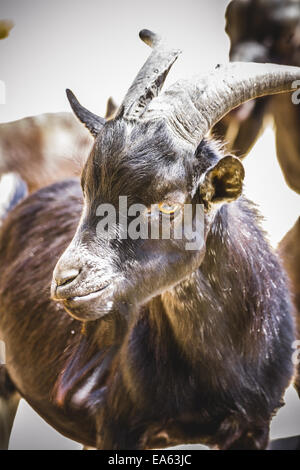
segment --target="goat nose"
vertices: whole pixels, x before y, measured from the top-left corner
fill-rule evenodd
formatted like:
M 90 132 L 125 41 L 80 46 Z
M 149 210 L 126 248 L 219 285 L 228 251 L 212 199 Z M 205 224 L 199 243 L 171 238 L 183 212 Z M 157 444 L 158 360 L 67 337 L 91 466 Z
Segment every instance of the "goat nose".
M 57 270 L 55 273 L 55 280 L 56 284 L 58 287 L 63 286 L 69 284 L 79 275 L 80 271 L 79 269 L 70 269 L 62 271 Z

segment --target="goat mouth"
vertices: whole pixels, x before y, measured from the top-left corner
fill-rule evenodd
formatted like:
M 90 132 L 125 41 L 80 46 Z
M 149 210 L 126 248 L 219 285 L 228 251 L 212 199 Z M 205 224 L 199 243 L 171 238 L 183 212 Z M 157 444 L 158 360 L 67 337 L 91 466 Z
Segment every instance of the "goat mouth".
M 84 295 L 76 296 L 67 298 L 61 301 L 64 307 L 68 314 L 69 314 L 74 318 L 78 320 L 85 321 L 96 320 L 110 313 L 113 306 L 113 299 L 112 294 L 113 290 L 113 286 L 109 284 L 97 290 Z
M 112 288 L 111 284 L 107 284 L 94 291 L 84 294 L 67 298 L 62 301 L 69 303 L 74 302 L 78 303 L 91 301 L 99 297 L 105 290 L 105 295 L 107 290 L 111 292 Z

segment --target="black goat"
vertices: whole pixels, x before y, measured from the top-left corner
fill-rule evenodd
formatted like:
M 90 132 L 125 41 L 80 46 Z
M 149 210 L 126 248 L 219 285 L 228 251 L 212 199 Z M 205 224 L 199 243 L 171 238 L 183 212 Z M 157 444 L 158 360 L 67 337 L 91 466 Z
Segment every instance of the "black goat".
M 241 196 L 244 171 L 238 158 L 224 155 L 203 137 L 219 119 L 234 107 L 257 96 L 291 90 L 291 83 L 300 77 L 300 69 L 273 65 L 233 64 L 218 68 L 206 78 L 181 82 L 157 96 L 178 51 L 167 49 L 153 33 L 143 30 L 141 36 L 154 50 L 127 94 L 115 118 L 108 122 L 84 109 L 72 94 L 67 92 L 74 111 L 96 137 L 95 144 L 82 174 L 83 208 L 80 186 L 75 180 L 58 183 L 32 195 L 11 212 L 4 222 L 0 237 L 0 330 L 7 348 L 7 364 L 2 369 L 2 420 L 9 430 L 18 392 L 54 427 L 71 438 L 100 449 L 132 449 L 168 446 L 174 444 L 200 442 L 223 449 L 243 448 L 260 449 L 267 447 L 270 420 L 282 403 L 282 397 L 292 378 L 293 328 L 289 295 L 283 271 L 259 227 L 259 217 L 251 203 Z M 179 240 L 172 235 L 169 239 L 123 239 L 120 235 L 130 216 L 118 219 L 109 238 L 96 236 L 97 208 L 104 202 L 118 208 L 121 195 L 126 195 L 130 204 L 157 205 L 155 215 L 161 223 L 166 211 L 174 228 L 183 203 L 191 203 L 195 215 L 197 203 L 204 205 L 204 237 L 197 249 L 186 250 L 186 231 Z M 51 301 L 49 288 L 55 263 L 54 275 Z M 140 215 L 151 223 L 153 213 Z M 189 230 L 194 227 L 196 215 L 190 222 Z

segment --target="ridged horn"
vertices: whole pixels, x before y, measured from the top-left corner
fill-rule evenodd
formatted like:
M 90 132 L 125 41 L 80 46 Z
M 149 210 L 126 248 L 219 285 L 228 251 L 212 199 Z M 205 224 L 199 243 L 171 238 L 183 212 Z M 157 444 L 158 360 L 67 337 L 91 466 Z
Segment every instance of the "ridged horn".
M 267 95 L 293 91 L 299 87 L 300 73 L 300 68 L 281 65 L 236 62 L 223 65 L 219 65 L 207 76 L 177 82 L 151 102 L 144 117 L 148 119 L 158 118 L 164 116 L 167 120 L 172 130 L 180 137 L 197 146 L 212 127 L 229 112 L 246 101 Z
M 139 72 L 127 93 L 118 111 L 117 116 L 132 119 L 141 117 L 147 106 L 158 94 L 162 86 L 171 67 L 177 58 L 181 51 L 177 49 L 167 47 L 158 35 L 144 28 L 139 34 L 140 38 L 148 45 L 154 49 Z

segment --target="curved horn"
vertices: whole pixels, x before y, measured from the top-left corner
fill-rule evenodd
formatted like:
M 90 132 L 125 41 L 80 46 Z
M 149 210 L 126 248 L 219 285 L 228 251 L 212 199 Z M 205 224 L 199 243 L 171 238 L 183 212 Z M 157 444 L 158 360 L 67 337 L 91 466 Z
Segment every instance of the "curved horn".
M 102 118 L 91 112 L 81 105 L 71 90 L 67 88 L 66 92 L 69 102 L 73 111 L 79 120 L 84 124 L 94 137 L 96 137 L 102 128 L 106 121 Z
M 267 95 L 296 90 L 299 85 L 296 81 L 300 80 L 300 67 L 295 67 L 271 64 L 244 63 L 234 62 L 223 66 L 218 65 L 213 72 L 204 77 L 177 82 L 158 97 L 148 106 L 145 118 L 156 118 L 165 116 L 174 132 L 180 137 L 197 146 L 210 129 L 223 117 L 229 112 L 246 101 Z
M 180 50 L 176 49 L 167 48 L 159 36 L 149 30 L 143 29 L 139 34 L 140 38 L 148 45 L 153 48 L 153 51 L 139 72 L 127 93 L 119 109 L 117 116 L 132 119 L 140 117 L 152 99 L 157 96 L 162 86 L 171 67 L 181 52 Z

